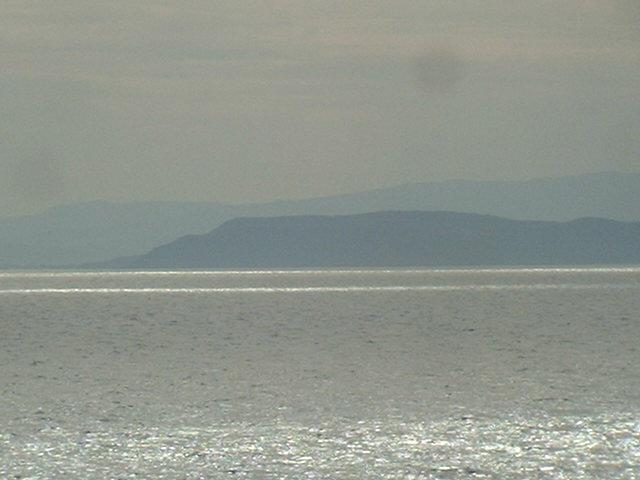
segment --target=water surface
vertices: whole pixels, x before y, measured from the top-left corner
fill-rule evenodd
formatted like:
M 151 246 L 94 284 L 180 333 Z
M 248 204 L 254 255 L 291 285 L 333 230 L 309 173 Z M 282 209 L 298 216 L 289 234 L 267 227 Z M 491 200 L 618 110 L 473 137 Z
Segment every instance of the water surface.
M 640 268 L 585 268 L 219 272 L 0 272 L 0 477 L 21 478 L 636 478 L 640 455 L 640 349 Z

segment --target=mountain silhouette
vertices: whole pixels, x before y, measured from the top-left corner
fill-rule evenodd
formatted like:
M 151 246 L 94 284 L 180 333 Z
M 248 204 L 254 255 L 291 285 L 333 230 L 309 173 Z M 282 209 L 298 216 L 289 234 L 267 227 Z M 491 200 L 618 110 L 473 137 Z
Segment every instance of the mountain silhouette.
M 143 254 L 158 245 L 169 242 L 186 234 L 202 234 L 235 217 L 264 217 L 298 215 L 344 215 L 389 210 L 414 210 L 471 212 L 515 219 L 566 221 L 582 217 L 600 217 L 623 221 L 640 221 L 640 174 L 606 172 L 577 176 L 516 181 L 482 181 L 460 180 L 405 185 L 337 196 L 241 205 L 189 202 L 141 202 L 119 203 L 100 201 L 56 207 L 37 215 L 0 219 L 0 267 L 15 266 L 31 267 L 71 265 L 105 260 L 110 258 Z
M 594 218 L 584 218 L 568 222 L 520 221 L 492 216 L 451 212 L 406 212 L 389 211 L 343 216 L 292 216 L 265 218 L 239 218 L 228 221 L 207 234 L 186 236 L 155 248 L 143 255 L 124 258 L 89 266 L 103 268 L 292 268 L 446 266 L 479 265 L 575 265 L 640 263 L 640 223 L 630 223 Z

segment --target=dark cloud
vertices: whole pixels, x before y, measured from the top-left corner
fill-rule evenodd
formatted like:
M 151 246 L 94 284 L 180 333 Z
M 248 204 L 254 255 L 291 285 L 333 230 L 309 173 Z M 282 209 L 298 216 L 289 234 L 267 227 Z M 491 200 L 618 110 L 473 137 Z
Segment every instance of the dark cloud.
M 416 79 L 420 87 L 430 93 L 448 93 L 454 91 L 455 87 L 463 78 L 465 74 L 465 67 L 464 62 L 460 55 L 452 49 L 446 48 L 435 48 L 424 52 L 415 58 L 413 67 Z

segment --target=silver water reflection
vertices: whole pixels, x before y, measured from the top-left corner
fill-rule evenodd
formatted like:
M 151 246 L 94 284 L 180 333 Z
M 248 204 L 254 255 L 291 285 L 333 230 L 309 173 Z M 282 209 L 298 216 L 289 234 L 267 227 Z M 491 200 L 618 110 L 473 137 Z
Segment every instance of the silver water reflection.
M 640 457 L 640 351 L 640 268 L 520 269 L 269 272 L 7 272 L 0 274 L 0 478 L 590 478 L 636 478 Z
M 619 267 L 487 268 L 417 269 L 287 270 L 189 271 L 116 271 L 110 272 L 74 271 L 10 271 L 0 272 L 0 293 L 19 293 L 21 289 L 28 293 L 46 292 L 51 293 L 77 292 L 82 293 L 133 293 L 137 290 L 147 292 L 200 292 L 209 293 L 235 291 L 243 292 L 260 291 L 327 291 L 379 289 L 399 290 L 404 289 L 476 289 L 480 287 L 494 288 L 580 288 L 586 286 L 640 286 L 640 267 Z
M 425 423 L 402 423 L 392 420 L 349 423 L 325 423 L 313 426 L 281 423 L 255 425 L 242 423 L 212 427 L 168 430 L 154 426 L 127 430 L 71 432 L 60 429 L 44 430 L 26 441 L 7 435 L 0 435 L 10 459 L 3 472 L 20 471 L 28 478 L 67 478 L 74 475 L 80 478 L 109 478 L 117 473 L 120 478 L 452 478 L 560 478 L 582 479 L 603 478 L 635 478 L 640 460 L 640 424 L 634 416 L 607 416 L 592 418 L 565 416 L 477 418 L 467 416 Z

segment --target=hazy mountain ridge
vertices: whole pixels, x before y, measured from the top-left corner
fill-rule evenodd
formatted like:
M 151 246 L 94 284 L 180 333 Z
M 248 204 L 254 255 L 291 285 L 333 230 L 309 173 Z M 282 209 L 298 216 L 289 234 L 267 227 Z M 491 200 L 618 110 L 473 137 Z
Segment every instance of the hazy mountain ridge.
M 444 212 L 389 211 L 345 216 L 295 216 L 264 218 L 239 218 L 227 222 L 207 234 L 184 236 L 172 242 L 155 248 L 145 255 L 120 259 L 90 266 L 104 268 L 282 268 L 448 266 L 471 265 L 571 265 L 640 263 L 640 222 L 631 223 L 595 218 L 584 218 L 568 222 L 520 221 L 485 215 Z
M 111 202 L 97 201 L 53 208 L 41 214 L 0 220 L 0 266 L 16 265 L 29 267 L 33 266 L 62 265 L 94 261 L 120 255 L 141 254 L 158 244 L 170 241 L 187 232 L 203 233 L 232 216 L 227 211 L 229 207 L 219 204 L 180 202 L 138 202 L 118 204 Z
M 143 254 L 154 247 L 190 233 L 201 234 L 209 231 L 227 220 L 237 217 L 253 217 L 295 215 L 343 215 L 388 210 L 442 210 L 496 215 L 514 219 L 537 220 L 569 220 L 581 217 L 599 217 L 625 221 L 640 221 L 640 174 L 607 172 L 597 174 L 510 182 L 457 180 L 420 184 L 413 184 L 337 196 L 257 204 L 235 205 L 189 202 L 134 202 L 130 203 L 94 202 L 57 207 L 38 215 L 0 219 L 0 267 L 19 266 L 29 267 L 67 265 L 101 261 L 110 258 Z

